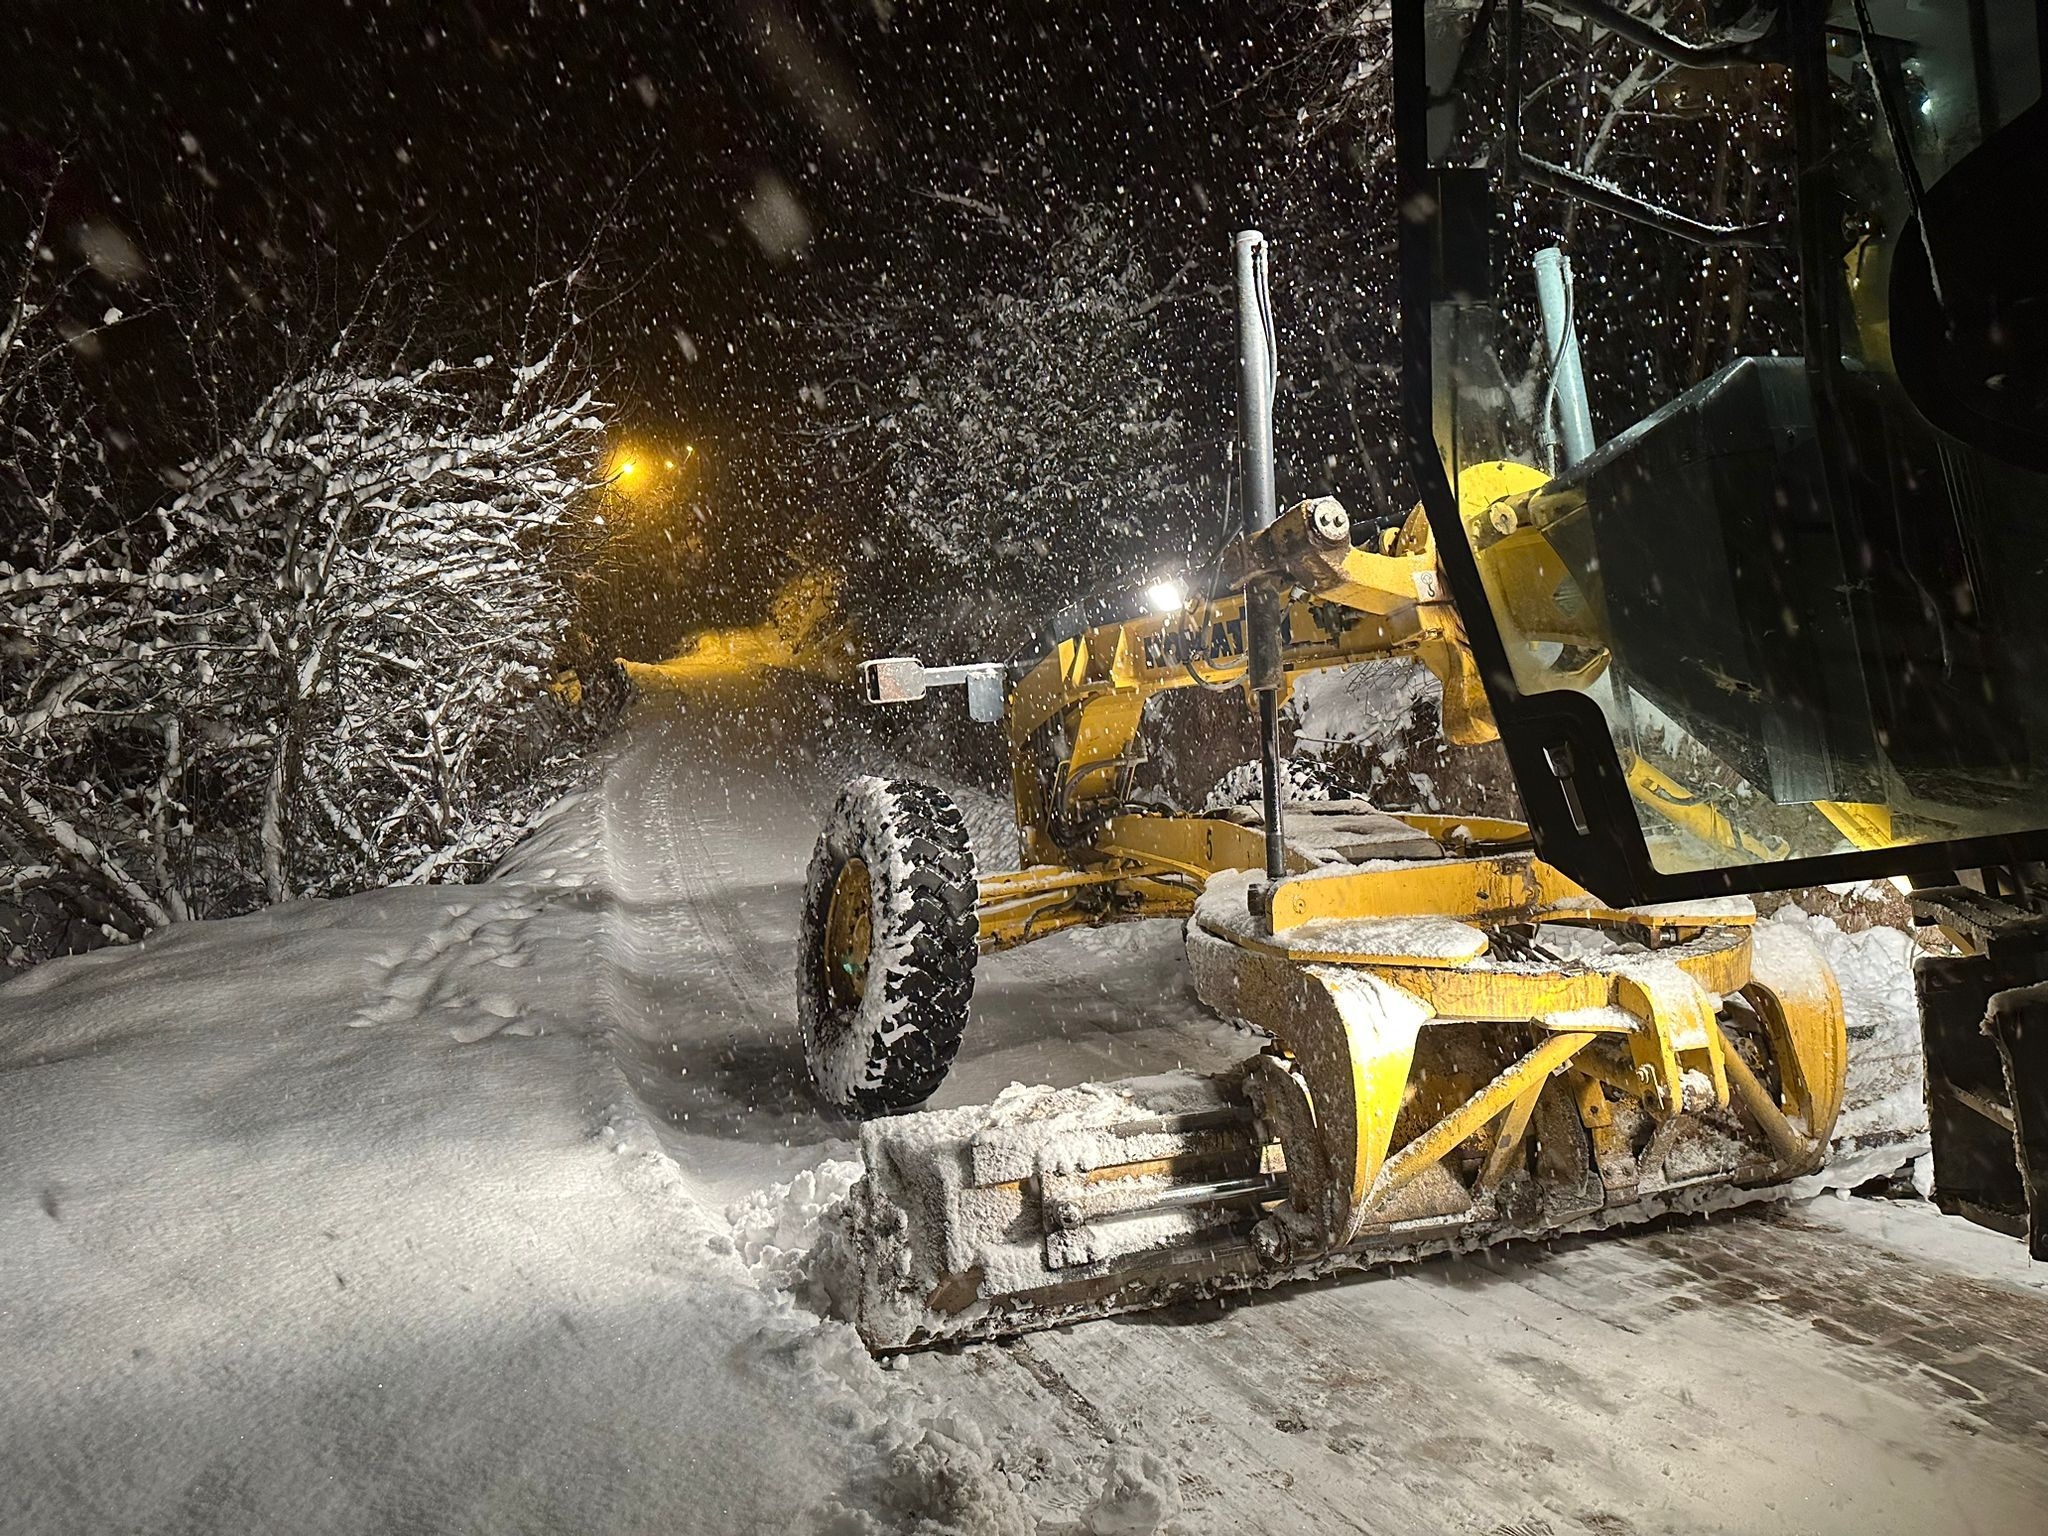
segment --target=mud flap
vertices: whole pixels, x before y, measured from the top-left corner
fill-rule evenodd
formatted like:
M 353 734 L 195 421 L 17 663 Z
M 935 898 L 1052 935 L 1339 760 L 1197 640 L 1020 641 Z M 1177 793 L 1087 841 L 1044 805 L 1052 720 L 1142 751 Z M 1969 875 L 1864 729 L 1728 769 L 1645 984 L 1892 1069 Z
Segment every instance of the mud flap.
M 1996 1044 L 2004 1066 L 2013 1121 L 2012 1134 L 2027 1211 L 2026 1239 L 2032 1259 L 2048 1262 L 2048 983 L 1995 994 L 1987 1012 L 1986 1028 Z
M 1934 1200 L 1942 1211 L 2026 1240 L 2033 1259 L 2048 1260 L 2048 982 L 2048 922 L 1973 891 L 1958 889 L 1916 893 L 1915 906 L 1938 922 L 1976 938 L 1982 953 L 1923 957 L 1914 965 L 1928 1075 L 1927 1098 L 1934 1169 Z

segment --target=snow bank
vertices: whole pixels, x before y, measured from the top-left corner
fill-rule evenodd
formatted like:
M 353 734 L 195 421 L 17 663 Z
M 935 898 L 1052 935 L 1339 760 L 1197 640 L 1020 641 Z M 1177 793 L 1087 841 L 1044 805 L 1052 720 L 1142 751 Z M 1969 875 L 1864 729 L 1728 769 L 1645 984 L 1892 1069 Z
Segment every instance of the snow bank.
M 1039 1528 L 1017 1491 L 1001 1473 L 981 1430 L 973 1419 L 956 1411 L 939 1410 L 914 1420 L 884 1414 L 867 1429 L 862 1450 L 868 1469 L 858 1477 L 853 1501 L 834 1497 L 820 1513 L 816 1528 L 823 1536 L 876 1536 L 905 1530 L 916 1536 L 1034 1536 Z
M 224 1528 L 380 1532 L 447 1528 L 722 1533 L 801 1529 L 1027 1532 L 1014 1486 L 972 1425 L 896 1385 L 854 1339 L 759 1282 L 788 1272 L 853 1168 L 836 1162 L 799 1176 L 736 1229 L 674 1160 L 625 1072 L 639 1043 L 617 1024 L 602 807 L 588 798 L 563 806 L 486 886 L 394 889 L 347 900 L 296 902 L 231 922 L 179 925 L 137 946 L 53 962 L 0 989 L 0 1361 L 0 1530 Z
M 1829 963 L 1842 994 L 1849 1044 L 1849 1062 L 1843 1109 L 1835 1130 L 1829 1176 L 1832 1187 L 1898 1172 L 1929 1150 L 1918 1012 L 1911 967 L 1919 948 L 1910 932 L 1878 925 L 1851 934 L 1832 920 L 1787 903 L 1762 924 L 1783 925 L 1811 936 Z
M 994 1445 L 979 1420 L 955 1407 L 891 1390 L 892 1365 L 873 1361 L 849 1324 L 825 1320 L 787 1339 L 762 1362 L 800 1394 L 840 1395 L 841 1424 L 857 1436 L 859 1473 L 850 1492 L 829 1498 L 815 1514 L 819 1536 L 874 1536 L 903 1529 L 929 1536 L 1030 1536 L 1044 1530 L 1028 1496 L 1043 1479 L 1049 1444 Z M 858 1161 L 832 1159 L 733 1204 L 727 1211 L 737 1252 L 766 1291 L 796 1296 L 825 1309 L 830 1288 L 860 1281 L 819 1271 L 847 1258 L 832 1242 L 848 1191 L 865 1170 Z M 1098 1494 L 1080 1513 L 1078 1530 L 1098 1536 L 1152 1536 L 1183 1512 L 1178 1476 L 1162 1455 L 1139 1447 L 1113 1447 L 1102 1463 Z M 1048 1402 L 1034 1427 L 1043 1442 L 1056 1438 Z M 1013 1099 L 1047 1092 L 1017 1089 Z
M 1146 1450 L 1129 1448 L 1118 1451 L 1111 1459 L 1103 1491 L 1083 1517 L 1083 1527 L 1094 1536 L 1151 1536 L 1163 1523 L 1182 1514 L 1182 1500 L 1176 1475 L 1162 1458 Z
M 726 1215 L 739 1256 L 760 1283 L 787 1291 L 799 1287 L 820 1234 L 820 1225 L 843 1205 L 848 1191 L 865 1170 L 860 1161 L 829 1158 L 816 1167 L 799 1172 L 792 1180 L 771 1186 L 729 1206 Z

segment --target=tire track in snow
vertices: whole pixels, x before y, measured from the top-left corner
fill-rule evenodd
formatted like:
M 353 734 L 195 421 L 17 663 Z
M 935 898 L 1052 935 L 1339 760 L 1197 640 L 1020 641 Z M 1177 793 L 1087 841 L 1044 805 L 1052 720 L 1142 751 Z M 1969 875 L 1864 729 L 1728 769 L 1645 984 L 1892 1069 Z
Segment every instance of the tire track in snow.
M 724 970 L 743 973 L 734 994 L 748 1010 L 760 1015 L 760 1002 L 766 997 L 791 986 L 790 978 L 773 971 L 767 962 L 762 935 L 745 921 L 732 894 L 735 873 L 702 817 L 675 804 L 685 797 L 671 796 L 667 810 L 668 838 L 687 902 L 701 932 L 718 953 Z
M 658 697 L 641 701 L 621 732 L 604 773 L 602 834 L 613 900 L 604 928 L 601 1000 L 612 1022 L 615 1049 L 638 1103 L 687 1179 L 709 1203 L 720 1204 L 796 1173 L 847 1134 L 846 1126 L 820 1113 L 809 1093 L 795 1022 L 793 968 L 794 899 L 780 900 L 797 855 L 786 834 L 808 810 L 786 806 L 773 780 L 762 785 L 757 799 L 739 792 L 762 780 L 761 758 L 723 715 L 724 731 L 699 729 L 699 711 L 683 701 Z M 786 923 L 749 909 L 749 902 L 789 908 Z
M 639 719 L 628 725 L 629 745 L 606 774 L 607 834 L 620 892 L 638 915 L 660 905 L 688 919 L 689 933 L 634 934 L 634 943 L 653 951 L 665 941 L 683 944 L 699 938 L 741 1009 L 765 1023 L 774 1015 L 760 1004 L 790 984 L 769 962 L 763 934 L 747 921 L 734 894 L 738 881 L 729 853 L 732 807 L 720 760 L 726 755 L 710 742 L 701 757 L 678 741 L 686 723 L 674 713 L 643 705 Z M 623 827 L 617 814 L 622 797 L 629 799 L 641 825 Z M 651 831 L 661 850 L 656 859 L 633 855 Z M 726 836 L 717 835 L 702 807 L 719 805 Z M 628 924 L 644 928 L 646 919 L 634 916 Z

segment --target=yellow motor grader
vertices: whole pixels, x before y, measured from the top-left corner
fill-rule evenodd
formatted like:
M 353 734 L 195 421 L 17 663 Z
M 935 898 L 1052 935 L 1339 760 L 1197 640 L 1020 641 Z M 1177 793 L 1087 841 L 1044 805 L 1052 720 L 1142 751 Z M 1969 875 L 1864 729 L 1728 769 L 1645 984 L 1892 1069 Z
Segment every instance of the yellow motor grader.
M 2004 396 L 1923 410 L 1924 369 L 1956 369 L 1956 317 L 1985 302 L 2022 311 L 2039 268 L 1973 251 L 1982 293 L 1929 298 L 1926 266 L 1985 223 L 1942 187 L 2039 121 L 2039 73 L 1929 149 L 1896 124 L 1905 59 L 1939 84 L 2019 41 L 1857 1 L 1763 6 L 1742 34 L 1693 43 L 1602 0 L 1421 2 L 1394 7 L 1395 118 L 1402 185 L 1402 346 L 1411 475 L 1422 504 L 1397 528 L 1361 528 L 1327 496 L 1276 511 L 1271 441 L 1274 365 L 1262 237 L 1237 237 L 1245 521 L 1203 589 L 1074 624 L 1022 663 L 933 668 L 900 656 L 862 668 L 871 703 L 905 702 L 958 683 L 975 719 L 1006 722 L 1022 868 L 978 877 L 960 811 L 934 786 L 872 777 L 848 784 L 820 838 L 806 889 L 798 1003 L 820 1095 L 861 1118 L 865 1167 L 835 1240 L 859 1280 L 844 1301 L 875 1349 L 1005 1333 L 1198 1293 L 1736 1201 L 1820 1169 L 1842 1100 L 1848 1048 L 1836 978 L 1796 927 L 1757 923 L 1745 892 L 1908 873 L 1959 952 L 1921 975 L 1939 1199 L 2048 1246 L 2042 1044 L 2036 865 L 2048 841 L 2048 627 L 2027 598 L 2048 548 L 2041 410 Z M 1713 250 L 1789 241 L 1802 282 L 1804 357 L 1740 356 L 1603 445 L 1591 442 L 1567 261 L 1546 246 L 1509 282 L 1492 212 L 1510 181 Z M 975 957 L 1071 929 L 1143 918 L 1182 922 L 1197 995 L 1262 1042 L 1229 1072 L 1011 1091 L 992 1105 L 924 1112 L 967 1030 Z M 1596 31 L 1676 71 L 1758 71 L 1789 94 L 1798 207 L 1789 223 L 1722 225 L 1548 160 L 1520 100 L 1546 27 Z M 1304 673 L 1411 657 L 1440 679 L 1448 738 L 1503 743 L 1528 821 L 1386 811 L 1360 800 L 1286 801 L 1279 709 Z M 1261 722 L 1261 803 L 1202 814 L 1167 814 L 1134 799 L 1142 714 L 1155 695 L 1190 686 L 1242 686 Z M 1540 420 L 1518 425 L 1504 412 L 1503 329 L 1540 315 L 1548 375 Z M 1896 194 L 1859 226 L 1840 210 L 1877 184 Z M 2016 390 L 2041 389 L 2040 352 L 2009 360 Z M 1948 343 L 1920 310 L 1946 304 Z

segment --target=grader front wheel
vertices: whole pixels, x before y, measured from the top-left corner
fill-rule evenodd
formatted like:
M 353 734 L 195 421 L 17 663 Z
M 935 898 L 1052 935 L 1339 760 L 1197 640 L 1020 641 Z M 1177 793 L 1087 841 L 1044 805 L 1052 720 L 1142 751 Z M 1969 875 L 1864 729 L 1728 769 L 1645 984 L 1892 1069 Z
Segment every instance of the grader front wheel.
M 936 1091 L 955 1057 L 967 1021 L 977 943 L 975 870 L 965 822 L 945 792 L 917 781 L 863 777 L 846 785 L 818 841 L 808 874 L 803 911 L 798 983 L 799 1016 L 807 1061 L 817 1092 L 833 1106 L 863 1119 L 915 1108 Z
M 823 965 L 825 981 L 835 1008 L 857 1008 L 865 996 L 868 968 L 873 949 L 873 883 L 864 860 L 857 855 L 847 859 L 840 867 L 826 902 Z

